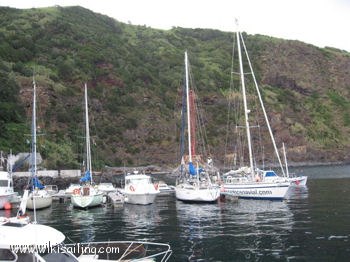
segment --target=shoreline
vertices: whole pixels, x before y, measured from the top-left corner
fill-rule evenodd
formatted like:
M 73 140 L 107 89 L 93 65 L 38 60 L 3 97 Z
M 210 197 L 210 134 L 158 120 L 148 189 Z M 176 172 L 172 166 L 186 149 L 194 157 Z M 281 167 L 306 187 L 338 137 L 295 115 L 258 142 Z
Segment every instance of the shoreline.
M 161 175 L 175 177 L 172 174 L 175 169 L 169 167 L 161 167 L 153 165 L 152 166 L 136 167 L 110 167 L 106 168 L 100 172 L 94 172 L 93 178 L 95 183 L 111 183 L 120 187 L 124 178 L 124 174 L 132 172 L 135 170 L 142 172 L 149 175 Z M 67 177 L 58 175 L 54 177 L 51 175 L 42 175 L 46 172 L 40 172 L 43 174 L 38 176 L 40 181 L 45 185 L 57 185 L 58 189 L 64 189 L 68 187 L 71 183 L 79 183 L 81 176 Z M 294 162 L 288 163 L 288 168 L 316 167 L 321 166 L 335 166 L 350 165 L 350 162 L 345 162 L 340 161 L 336 162 Z M 13 177 L 14 187 L 16 191 L 21 190 L 28 184 L 28 176 L 16 176 L 17 172 L 13 172 Z M 267 167 L 279 168 L 279 165 L 264 165 Z M 228 168 L 221 167 L 219 169 L 221 173 L 222 171 Z M 53 171 L 47 170 L 48 174 Z

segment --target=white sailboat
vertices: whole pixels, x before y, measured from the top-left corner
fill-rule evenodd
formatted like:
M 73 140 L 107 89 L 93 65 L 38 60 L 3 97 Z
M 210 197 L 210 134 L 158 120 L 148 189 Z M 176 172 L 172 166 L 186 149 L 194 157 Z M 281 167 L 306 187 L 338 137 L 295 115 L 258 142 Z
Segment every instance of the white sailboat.
M 188 145 L 188 156 L 185 157 L 182 151 L 182 158 L 180 170 L 180 174 L 176 180 L 175 193 L 177 199 L 182 201 L 191 202 L 214 202 L 220 197 L 220 190 L 219 186 L 213 183 L 208 171 L 209 166 L 207 166 L 206 170 L 199 166 L 204 164 L 201 160 L 201 156 L 195 154 L 195 141 L 192 141 L 194 132 L 193 131 L 194 127 L 192 126 L 194 117 L 194 112 L 191 112 L 191 108 L 190 103 L 194 103 L 194 96 L 191 91 L 191 100 L 190 98 L 189 75 L 187 50 L 185 53 L 185 85 L 186 89 L 184 93 L 186 94 L 186 103 L 183 98 L 183 118 L 182 124 L 184 133 L 184 108 L 187 112 L 187 123 Z M 184 107 L 185 103 L 187 107 Z
M 223 175 L 223 179 L 222 194 L 236 196 L 240 198 L 261 199 L 284 199 L 289 188 L 290 184 L 286 177 L 276 145 L 259 89 L 251 64 L 246 48 L 242 35 L 238 30 L 236 34 L 237 45 L 239 61 L 239 71 L 243 102 L 245 126 L 249 157 L 249 166 L 245 166 L 241 167 L 236 170 L 231 170 Z M 276 155 L 283 173 L 283 177 L 279 176 L 272 170 L 262 170 L 257 167 L 254 160 L 251 135 L 250 131 L 249 114 L 251 112 L 248 108 L 245 81 L 245 73 L 243 70 L 242 53 L 240 41 L 241 40 L 250 70 L 249 74 L 251 74 L 265 120 Z
M 31 190 L 26 204 L 28 209 L 32 209 L 33 210 L 46 208 L 52 206 L 52 196 L 45 190 L 45 186 L 42 185 L 38 179 L 37 174 L 37 150 L 36 146 L 37 142 L 36 121 L 36 83 L 33 77 L 33 98 L 32 121 L 32 144 L 31 167 Z
M 89 122 L 88 113 L 87 90 L 87 86 L 86 83 L 84 88 L 85 94 L 85 121 L 86 143 L 86 161 L 85 176 L 79 180 L 84 184 L 78 188 L 74 189 L 71 197 L 71 201 L 74 207 L 85 208 L 93 207 L 101 205 L 103 202 L 103 192 L 99 191 L 93 184 L 92 175 L 91 152 L 90 143 Z
M 150 242 L 132 241 L 111 241 L 67 244 L 64 243 L 65 235 L 61 232 L 52 227 L 37 223 L 35 213 L 34 214 L 34 222 L 30 221 L 29 217 L 25 215 L 26 209 L 26 203 L 28 195 L 28 190 L 25 190 L 17 216 L 13 217 L 0 217 L 0 261 L 13 261 L 17 262 L 26 261 L 39 261 L 43 262 L 56 261 L 69 261 L 73 262 L 82 261 L 145 261 L 168 261 L 172 253 L 171 247 L 167 244 Z M 97 253 L 96 250 L 103 250 Z M 107 250 L 109 252 L 102 252 Z
M 125 195 L 124 199 L 125 203 L 144 205 L 152 204 L 155 201 L 156 197 L 160 192 L 157 184 L 153 184 L 150 176 L 143 174 L 138 174 L 138 171 L 133 174 L 129 174 L 125 176 L 125 182 L 124 195 Z

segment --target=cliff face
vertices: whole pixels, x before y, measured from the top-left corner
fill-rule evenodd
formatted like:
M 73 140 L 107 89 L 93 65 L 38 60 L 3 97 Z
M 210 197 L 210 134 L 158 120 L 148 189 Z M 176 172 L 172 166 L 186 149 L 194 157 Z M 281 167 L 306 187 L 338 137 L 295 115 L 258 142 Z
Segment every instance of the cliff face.
M 223 162 L 229 151 L 225 142 L 229 90 L 232 44 L 232 34 L 213 30 L 175 28 L 165 31 L 139 26 L 128 25 L 79 7 L 55 8 L 20 10 L 0 7 L 0 76 L 1 80 L 0 115 L 0 148 L 4 151 L 28 151 L 27 136 L 30 132 L 31 91 L 33 72 L 38 86 L 38 121 L 40 137 L 39 149 L 48 168 L 77 168 L 81 162 L 83 142 L 83 83 L 88 83 L 91 132 L 93 143 L 93 154 L 96 166 L 137 165 L 173 165 L 177 163 L 179 143 L 178 137 L 180 124 L 178 109 L 181 99 L 180 87 L 183 79 L 183 52 L 188 49 L 192 70 L 205 115 L 205 123 L 211 152 L 219 162 Z M 328 48 L 321 49 L 298 41 L 288 41 L 265 36 L 244 35 L 278 145 L 286 142 L 290 161 L 348 161 L 350 144 L 350 54 L 344 51 Z M 264 139 L 266 149 L 271 148 Z

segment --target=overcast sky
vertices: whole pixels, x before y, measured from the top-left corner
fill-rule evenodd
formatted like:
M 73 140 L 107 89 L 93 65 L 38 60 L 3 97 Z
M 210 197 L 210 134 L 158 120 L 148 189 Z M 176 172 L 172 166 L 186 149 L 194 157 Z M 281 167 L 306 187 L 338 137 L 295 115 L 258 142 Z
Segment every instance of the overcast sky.
M 350 52 L 350 0 L 74 0 L 0 0 L 0 6 L 9 6 L 19 8 L 43 7 L 56 5 L 65 6 L 79 5 L 98 13 L 105 14 L 119 21 L 136 25 L 145 25 L 160 29 L 169 29 L 177 26 L 191 28 L 209 28 L 232 32 L 236 30 L 235 18 L 239 19 L 240 30 L 252 34 L 262 34 L 287 39 L 298 40 L 321 47 L 328 46 L 346 50 Z

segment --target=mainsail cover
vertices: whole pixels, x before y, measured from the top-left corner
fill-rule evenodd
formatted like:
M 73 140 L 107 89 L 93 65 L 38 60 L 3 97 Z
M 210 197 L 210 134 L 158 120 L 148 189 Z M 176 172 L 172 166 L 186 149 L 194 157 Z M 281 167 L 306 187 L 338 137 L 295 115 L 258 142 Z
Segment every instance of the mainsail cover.
M 84 178 L 83 176 L 80 180 L 80 182 L 86 182 L 91 181 L 91 177 L 90 170 L 87 170 L 84 176 Z
M 191 175 L 195 175 L 199 174 L 205 170 L 202 168 L 198 168 L 196 169 L 191 161 L 190 163 L 189 161 L 189 172 Z
M 37 177 L 34 177 L 33 180 L 33 188 L 44 189 L 45 187 L 46 186 L 42 185 L 40 181 L 39 181 Z

